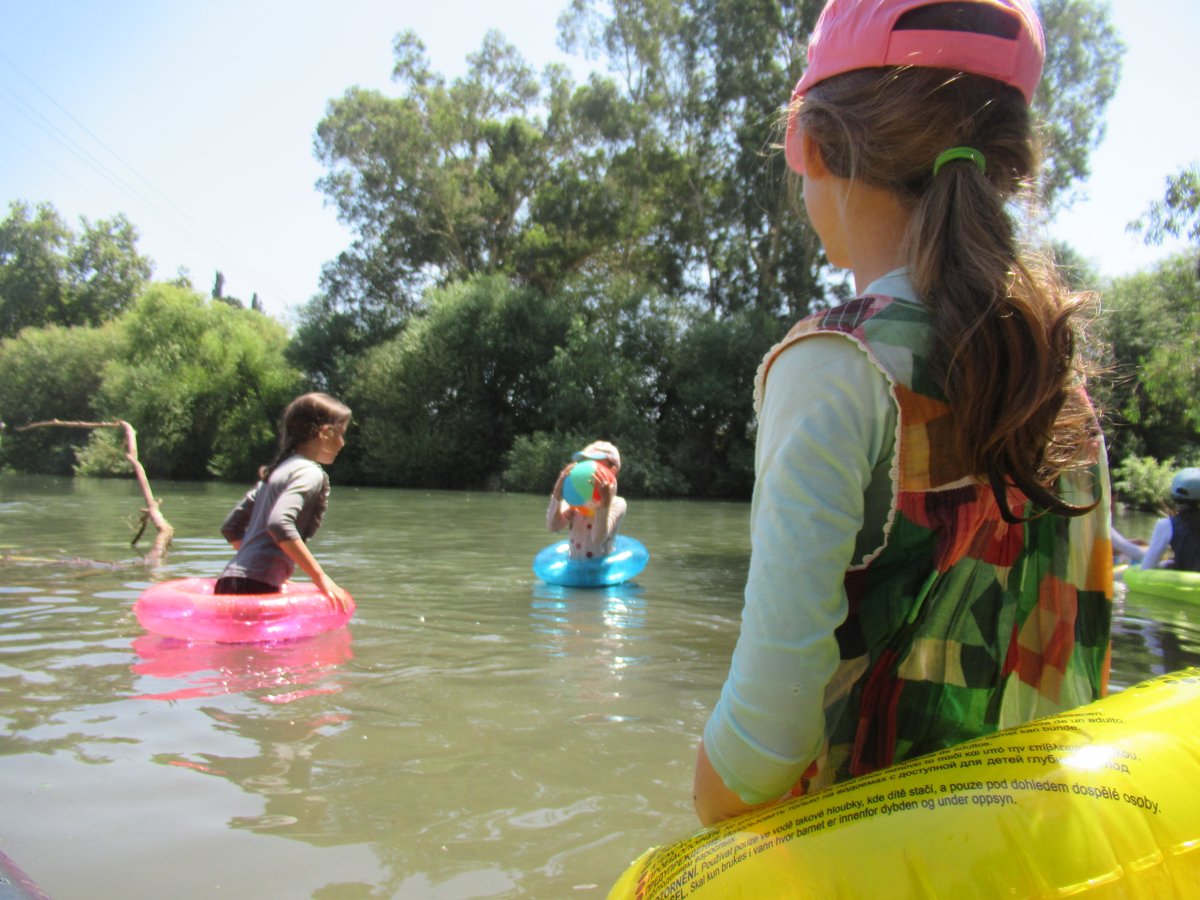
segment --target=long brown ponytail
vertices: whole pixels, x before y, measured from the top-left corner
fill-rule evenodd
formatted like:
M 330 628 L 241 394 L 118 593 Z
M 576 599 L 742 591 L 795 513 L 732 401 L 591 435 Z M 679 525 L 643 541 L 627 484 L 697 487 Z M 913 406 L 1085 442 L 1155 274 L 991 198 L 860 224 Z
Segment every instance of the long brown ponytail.
M 816 143 L 832 173 L 894 191 L 912 211 L 905 247 L 912 287 L 932 314 L 935 336 L 931 356 L 956 422 L 960 453 L 978 475 L 988 481 L 1007 520 L 1017 521 L 1005 498 L 1007 485 L 1015 485 L 1040 508 L 1062 515 L 1079 515 L 1091 508 L 1070 505 L 1054 491 L 1055 476 L 1082 460 L 1087 443 L 1095 439 L 1094 417 L 1081 390 L 1083 371 L 1076 349 L 1078 313 L 1086 298 L 1070 296 L 1050 267 L 1024 254 L 1017 238 L 1017 217 L 1032 214 L 1032 180 L 1036 164 L 1029 112 L 1020 92 L 990 79 L 931 68 L 860 69 L 819 82 L 804 97 L 798 111 L 802 128 Z M 983 172 L 970 158 L 948 163 L 934 176 L 932 164 L 940 152 L 959 145 L 974 148 L 986 159 Z

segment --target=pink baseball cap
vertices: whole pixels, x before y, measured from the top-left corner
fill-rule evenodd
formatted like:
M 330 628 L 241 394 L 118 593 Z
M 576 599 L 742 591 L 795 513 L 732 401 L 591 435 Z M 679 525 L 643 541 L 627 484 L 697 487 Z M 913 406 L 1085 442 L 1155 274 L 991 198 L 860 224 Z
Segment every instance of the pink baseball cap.
M 950 69 L 992 78 L 1019 89 L 1030 104 L 1044 64 L 1045 42 L 1041 24 L 1030 0 L 828 0 L 808 43 L 806 70 L 793 91 L 785 141 L 785 154 L 788 165 L 799 174 L 804 171 L 795 111 L 795 102 L 814 85 L 833 76 L 858 69 L 891 66 L 915 66 Z M 986 7 L 984 31 L 977 25 L 953 24 L 958 9 Z

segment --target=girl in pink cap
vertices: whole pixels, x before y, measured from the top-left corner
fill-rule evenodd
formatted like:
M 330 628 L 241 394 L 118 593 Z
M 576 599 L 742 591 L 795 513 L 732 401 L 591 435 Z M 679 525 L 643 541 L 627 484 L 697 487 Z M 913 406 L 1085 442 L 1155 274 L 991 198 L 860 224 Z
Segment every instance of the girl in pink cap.
M 751 512 L 752 552 L 740 634 L 724 689 L 703 733 L 693 794 L 700 819 L 708 823 L 1098 698 L 1107 690 L 1112 588 L 1108 477 L 1101 434 L 1086 394 L 1076 344 L 1081 299 L 1068 295 L 1049 267 L 1021 250 L 1018 203 L 1031 195 L 1036 158 L 1029 107 L 1045 55 L 1041 26 L 1028 0 L 829 0 L 809 41 L 807 66 L 789 105 L 784 155 L 803 180 L 804 203 L 830 263 L 853 272 L 858 297 L 800 322 L 763 360 L 757 382 L 756 484 Z

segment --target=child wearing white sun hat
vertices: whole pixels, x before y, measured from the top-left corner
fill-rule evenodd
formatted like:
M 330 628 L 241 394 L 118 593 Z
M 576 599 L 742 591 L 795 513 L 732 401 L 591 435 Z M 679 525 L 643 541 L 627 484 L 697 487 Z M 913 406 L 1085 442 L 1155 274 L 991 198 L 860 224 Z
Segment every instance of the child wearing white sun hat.
M 547 511 L 547 529 L 554 533 L 569 527 L 570 555 L 572 559 L 590 559 L 602 557 L 611 552 L 627 507 L 626 501 L 617 495 L 617 478 L 621 465 L 620 453 L 614 444 L 604 441 L 594 441 L 573 455 L 573 461 L 562 469 L 554 486 Z

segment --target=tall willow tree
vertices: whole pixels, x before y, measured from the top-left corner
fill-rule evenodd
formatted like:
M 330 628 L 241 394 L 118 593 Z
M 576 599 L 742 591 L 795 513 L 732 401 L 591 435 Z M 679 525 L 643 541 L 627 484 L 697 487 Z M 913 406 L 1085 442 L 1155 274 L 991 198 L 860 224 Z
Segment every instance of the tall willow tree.
M 401 32 L 393 41 L 395 96 L 354 87 L 330 103 L 316 133 L 315 151 L 329 171 L 319 184 L 355 236 L 351 245 L 323 269 L 321 291 L 303 310 L 290 355 L 321 386 L 339 394 L 351 388 L 345 369 L 369 348 L 395 337 L 420 305 L 424 290 L 475 275 L 516 274 L 518 253 L 530 228 L 529 208 L 554 159 L 570 141 L 556 125 L 569 119 L 551 108 L 570 96 L 559 71 L 546 73 L 547 92 L 513 47 L 494 31 L 487 34 L 479 51 L 469 57 L 467 74 L 450 82 L 430 69 L 423 44 L 413 32 Z M 563 263 L 539 261 L 543 278 L 560 273 Z M 577 180 L 559 179 L 575 201 Z M 533 243 L 544 250 L 551 242 L 543 235 Z
M 1090 176 L 1090 154 L 1103 140 L 1105 132 L 1104 113 L 1119 84 L 1124 46 L 1112 22 L 1108 3 L 1095 0 L 1039 0 L 1038 9 L 1046 35 L 1046 62 L 1042 80 L 1035 95 L 1034 108 L 1040 120 L 1044 156 L 1041 189 L 1046 204 L 1052 210 L 1069 205 L 1073 197 L 1073 186 Z
M 818 243 L 788 197 L 783 157 L 774 148 L 782 101 L 801 64 L 802 39 L 814 22 L 821 5 L 815 0 L 799 4 L 752 0 L 732 2 L 655 0 L 574 1 L 559 21 L 562 46 L 605 61 L 622 96 L 637 110 L 636 129 L 622 148 L 657 188 L 653 234 L 662 239 L 679 271 L 676 292 L 698 300 L 718 315 L 749 307 L 795 317 L 823 296 L 816 277 L 822 261 Z
M 678 155 L 668 203 L 660 211 L 663 234 L 669 234 L 690 274 L 689 287 L 706 295 L 714 312 L 753 307 L 795 318 L 814 306 L 839 298 L 838 283 L 827 280 L 820 248 L 788 193 L 785 164 L 778 149 L 782 108 L 804 67 L 805 42 L 823 5 L 822 0 L 574 0 L 559 22 L 563 46 L 605 61 L 625 97 L 638 111 L 639 132 L 634 147 L 648 167 L 659 147 L 671 147 Z M 1094 0 L 1045 0 L 1039 5 L 1047 33 L 1047 63 L 1035 104 L 1045 146 L 1044 197 L 1052 208 L 1069 202 L 1071 186 L 1089 175 L 1088 156 L 1103 137 L 1103 112 L 1116 90 L 1123 47 L 1111 23 L 1108 4 Z
M 488 33 L 479 51 L 470 57 L 467 75 L 450 83 L 430 69 L 422 43 L 409 31 L 395 38 L 393 78 L 399 88 L 397 97 L 354 87 L 330 105 L 317 131 L 316 152 L 329 171 L 319 184 L 356 235 L 353 244 L 325 269 L 322 287 L 333 302 L 356 308 L 366 328 L 387 327 L 405 319 L 425 288 L 469 275 L 512 271 L 514 250 L 527 223 L 526 206 L 547 168 L 555 138 L 540 115 L 543 97 L 539 82 L 517 52 L 495 32 Z

